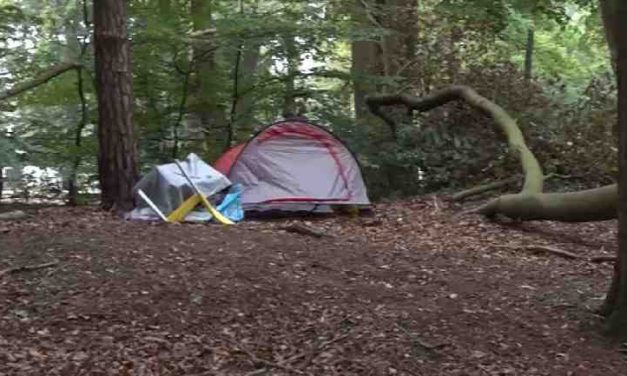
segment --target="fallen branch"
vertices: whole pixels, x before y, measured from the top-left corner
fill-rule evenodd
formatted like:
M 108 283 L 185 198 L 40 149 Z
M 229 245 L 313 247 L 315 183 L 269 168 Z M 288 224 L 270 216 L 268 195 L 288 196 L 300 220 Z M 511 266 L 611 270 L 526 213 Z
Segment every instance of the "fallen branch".
M 60 263 L 57 261 L 53 262 L 45 263 L 44 264 L 32 265 L 21 266 L 8 268 L 0 271 L 0 277 L 1 277 L 8 274 L 14 274 L 19 272 L 39 270 L 40 269 L 52 267 L 57 265 Z
M 300 223 L 292 223 L 281 227 L 282 230 L 293 233 L 299 233 L 297 234 L 312 236 L 317 238 L 330 237 L 334 237 L 334 235 L 328 233 L 320 229 Z
M 452 195 L 451 198 L 454 201 L 461 201 L 470 197 L 474 196 L 490 191 L 505 187 L 518 182 L 520 179 L 519 175 L 503 180 L 486 184 L 480 185 L 457 193 Z
M 5 100 L 41 85 L 58 76 L 70 70 L 78 68 L 82 65 L 76 62 L 66 62 L 55 66 L 51 67 L 44 71 L 39 73 L 35 78 L 15 85 L 10 89 L 0 93 L 0 101 Z
M 554 247 L 541 245 L 532 245 L 530 246 L 521 247 L 507 246 L 496 246 L 499 248 L 503 248 L 513 250 L 522 250 L 527 251 L 533 253 L 545 253 L 555 255 L 566 259 L 573 260 L 578 260 L 587 261 L 593 263 L 615 262 L 617 257 L 601 255 L 597 256 L 592 256 L 592 257 L 580 255 Z
M 590 258 L 590 262 L 595 263 L 614 262 L 618 261 L 616 256 L 596 256 Z
M 525 250 L 534 253 L 546 253 L 556 255 L 568 259 L 573 259 L 587 260 L 588 258 L 584 256 L 578 255 L 571 252 L 548 246 L 537 245 L 528 246 L 523 248 Z

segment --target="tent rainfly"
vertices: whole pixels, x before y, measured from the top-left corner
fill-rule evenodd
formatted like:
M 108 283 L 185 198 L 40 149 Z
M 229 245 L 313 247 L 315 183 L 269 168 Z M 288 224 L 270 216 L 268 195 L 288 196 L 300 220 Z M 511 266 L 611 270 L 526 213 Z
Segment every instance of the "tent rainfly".
M 255 135 L 247 142 L 231 148 L 215 162 L 214 167 L 225 175 L 231 182 L 240 184 L 242 188 L 242 203 L 244 210 L 261 213 L 266 212 L 307 212 L 326 213 L 332 211 L 332 206 L 349 206 L 367 209 L 370 205 L 360 167 L 353 153 L 333 134 L 321 127 L 301 120 L 287 120 L 270 125 Z

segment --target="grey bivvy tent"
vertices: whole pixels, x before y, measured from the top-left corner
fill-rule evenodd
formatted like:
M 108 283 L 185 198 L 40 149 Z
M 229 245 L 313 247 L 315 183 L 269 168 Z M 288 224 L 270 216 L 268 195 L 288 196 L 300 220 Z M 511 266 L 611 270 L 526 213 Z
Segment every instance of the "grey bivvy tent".
M 258 133 L 247 142 L 230 149 L 215 162 L 214 167 L 228 178 L 231 182 L 240 184 L 242 205 L 246 212 L 310 212 L 323 213 L 331 211 L 332 206 L 348 206 L 368 209 L 370 205 L 360 167 L 353 153 L 337 137 L 322 127 L 300 120 L 287 120 L 270 125 Z
M 195 193 L 178 166 L 174 163 L 156 166 L 139 181 L 134 188 L 134 192 L 143 191 L 146 195 L 165 216 L 177 209 L 184 201 Z M 224 190 L 232 185 L 228 178 L 192 153 L 188 155 L 186 159 L 180 163 L 185 172 L 203 194 L 207 197 L 211 197 Z M 145 200 L 137 196 L 135 209 L 129 215 L 130 219 L 159 219 L 155 212 Z M 184 219 L 194 221 L 204 221 L 210 219 L 211 215 L 206 210 L 200 209 L 191 213 Z

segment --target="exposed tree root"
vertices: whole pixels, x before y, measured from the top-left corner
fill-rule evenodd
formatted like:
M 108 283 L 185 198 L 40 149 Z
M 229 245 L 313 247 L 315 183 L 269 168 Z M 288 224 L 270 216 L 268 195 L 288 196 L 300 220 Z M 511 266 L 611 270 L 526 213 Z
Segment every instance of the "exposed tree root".
M 425 112 L 453 101 L 463 100 L 474 108 L 492 117 L 495 121 L 501 132 L 505 135 L 511 152 L 519 158 L 525 177 L 523 192 L 541 192 L 543 185 L 543 176 L 542 169 L 536 158 L 526 145 L 523 134 L 513 118 L 501 107 L 479 94 L 471 88 L 466 86 L 452 86 L 422 98 L 402 94 L 398 95 L 382 95 L 370 96 L 365 100 L 372 113 L 382 118 L 389 125 L 395 129 L 397 123 L 381 109 L 385 106 L 396 106 L 401 105 L 406 107 L 410 110 Z
M 451 196 L 451 200 L 456 201 L 462 201 L 474 196 L 480 195 L 480 194 L 501 188 L 517 183 L 520 179 L 520 176 L 517 176 L 499 181 L 481 185 L 464 190 L 454 194 Z
M 580 260 L 589 262 L 594 263 L 615 262 L 617 257 L 604 255 L 594 256 L 591 257 L 577 254 L 554 247 L 542 245 L 530 245 L 532 246 L 521 247 L 503 246 L 498 248 L 502 248 L 516 250 L 521 250 L 536 254 L 539 253 L 544 253 L 564 258 L 570 260 Z
M 499 214 L 518 220 L 552 220 L 566 222 L 583 222 L 607 220 L 616 218 L 616 207 L 618 196 L 616 184 L 595 189 L 564 193 L 537 193 L 533 194 L 523 193 L 503 195 L 490 201 L 477 209 L 473 211 L 489 217 Z
M 520 193 L 504 195 L 490 201 L 473 212 L 488 216 L 503 215 L 516 220 L 554 220 L 568 222 L 580 222 L 606 220 L 616 218 L 618 198 L 617 185 L 611 185 L 595 189 L 565 193 L 542 193 L 545 178 L 537 159 L 527 146 L 519 127 L 511 116 L 502 108 L 479 94 L 470 87 L 462 86 L 452 86 L 422 98 L 402 94 L 398 95 L 377 95 L 366 98 L 366 102 L 372 113 L 383 119 L 392 129 L 396 129 L 396 124 L 393 118 L 382 109 L 386 106 L 404 106 L 410 110 L 424 112 L 453 101 L 462 100 L 474 108 L 492 117 L 499 129 L 506 137 L 510 150 L 520 161 L 524 177 L 524 184 Z M 505 184 L 500 182 L 459 193 L 463 197 L 497 188 Z

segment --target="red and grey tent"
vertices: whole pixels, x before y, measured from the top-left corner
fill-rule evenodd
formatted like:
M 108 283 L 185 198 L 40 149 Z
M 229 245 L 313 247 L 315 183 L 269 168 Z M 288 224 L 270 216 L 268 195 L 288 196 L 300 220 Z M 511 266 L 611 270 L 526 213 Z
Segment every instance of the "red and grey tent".
M 214 167 L 228 177 L 232 182 L 242 184 L 242 204 L 245 210 L 262 212 L 269 211 L 301 211 L 326 212 L 330 210 L 330 205 L 348 205 L 360 207 L 369 207 L 370 203 L 367 194 L 360 167 L 353 153 L 333 134 L 319 126 L 301 120 L 287 120 L 270 125 L 258 133 L 247 142 L 233 147 L 226 152 L 215 162 Z

